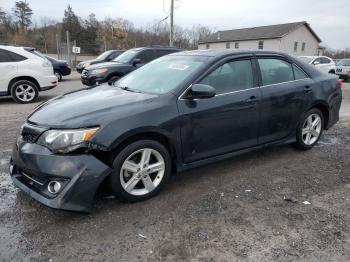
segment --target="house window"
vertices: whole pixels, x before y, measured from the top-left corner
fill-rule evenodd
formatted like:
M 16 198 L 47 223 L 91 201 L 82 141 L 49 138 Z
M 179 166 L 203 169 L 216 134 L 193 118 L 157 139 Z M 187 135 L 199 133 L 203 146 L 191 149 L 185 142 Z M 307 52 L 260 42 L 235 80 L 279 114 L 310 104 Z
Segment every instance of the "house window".
M 239 47 L 239 42 L 236 42 L 235 44 L 235 48 L 238 49 Z
M 296 52 L 298 48 L 298 42 L 295 42 L 294 45 L 294 51 Z
M 305 50 L 306 43 L 304 41 L 302 44 L 302 51 L 306 51 Z
M 228 41 L 226 44 L 226 48 L 229 49 L 230 49 L 230 43 Z
M 206 49 L 210 49 L 210 44 L 206 44 Z
M 264 43 L 264 41 L 259 41 L 258 45 L 258 49 L 263 49 Z

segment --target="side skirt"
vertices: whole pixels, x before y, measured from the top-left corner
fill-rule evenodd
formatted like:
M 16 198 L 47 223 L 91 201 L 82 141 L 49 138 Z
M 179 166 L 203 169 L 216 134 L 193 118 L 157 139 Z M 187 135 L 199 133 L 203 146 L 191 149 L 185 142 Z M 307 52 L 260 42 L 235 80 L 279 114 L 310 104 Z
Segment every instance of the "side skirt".
M 277 145 L 290 144 L 296 141 L 295 137 L 294 133 L 292 137 L 288 137 L 281 140 L 276 141 L 253 147 L 240 150 L 212 157 L 204 159 L 189 163 L 178 163 L 177 166 L 177 172 L 181 172 L 197 167 L 224 160 L 235 156 L 243 154 L 263 148 Z

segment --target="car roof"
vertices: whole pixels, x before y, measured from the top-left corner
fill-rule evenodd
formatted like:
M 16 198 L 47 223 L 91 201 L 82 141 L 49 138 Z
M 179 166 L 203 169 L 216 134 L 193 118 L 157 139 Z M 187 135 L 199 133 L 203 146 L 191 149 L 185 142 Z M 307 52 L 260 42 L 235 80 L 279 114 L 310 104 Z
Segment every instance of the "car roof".
M 139 51 L 147 49 L 162 50 L 182 50 L 184 49 L 180 49 L 175 47 L 159 46 L 148 46 L 144 47 L 139 47 L 130 49 L 128 50 Z
M 254 50 L 256 49 L 248 50 L 244 50 L 240 49 L 236 50 L 232 49 L 203 49 L 205 50 L 200 50 L 182 51 L 184 52 L 169 54 L 172 56 L 186 55 L 191 56 L 203 56 L 217 58 L 234 55 L 255 54 L 260 55 L 258 54 L 275 55 L 280 55 L 290 57 L 287 53 L 279 51 L 274 51 Z

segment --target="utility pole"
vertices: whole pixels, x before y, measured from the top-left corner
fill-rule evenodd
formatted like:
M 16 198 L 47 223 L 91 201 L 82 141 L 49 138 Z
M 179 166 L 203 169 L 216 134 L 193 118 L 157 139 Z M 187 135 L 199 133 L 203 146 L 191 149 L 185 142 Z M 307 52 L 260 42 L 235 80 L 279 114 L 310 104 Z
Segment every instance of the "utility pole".
M 59 58 L 60 53 L 59 38 L 58 34 L 56 34 L 56 41 L 57 53 L 57 57 L 59 60 L 60 56 Z
M 174 0 L 171 0 L 170 13 L 170 43 L 170 47 L 173 47 L 174 37 Z
M 77 54 L 75 51 L 74 58 L 74 68 L 76 66 L 77 62 Z M 76 47 L 76 40 L 74 40 L 74 47 Z
M 68 59 L 67 57 L 68 63 L 71 67 L 72 66 L 71 59 L 71 49 L 70 44 L 69 31 L 66 31 L 67 45 L 67 53 Z

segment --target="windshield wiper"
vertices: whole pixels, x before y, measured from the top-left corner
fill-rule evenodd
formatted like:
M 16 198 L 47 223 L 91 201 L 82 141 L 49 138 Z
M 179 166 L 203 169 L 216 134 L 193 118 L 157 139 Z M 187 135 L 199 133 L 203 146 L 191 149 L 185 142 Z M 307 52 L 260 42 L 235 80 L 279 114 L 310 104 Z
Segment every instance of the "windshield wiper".
M 141 93 L 141 91 L 130 89 L 129 87 L 125 86 L 117 86 L 117 87 L 127 91 L 138 93 Z

